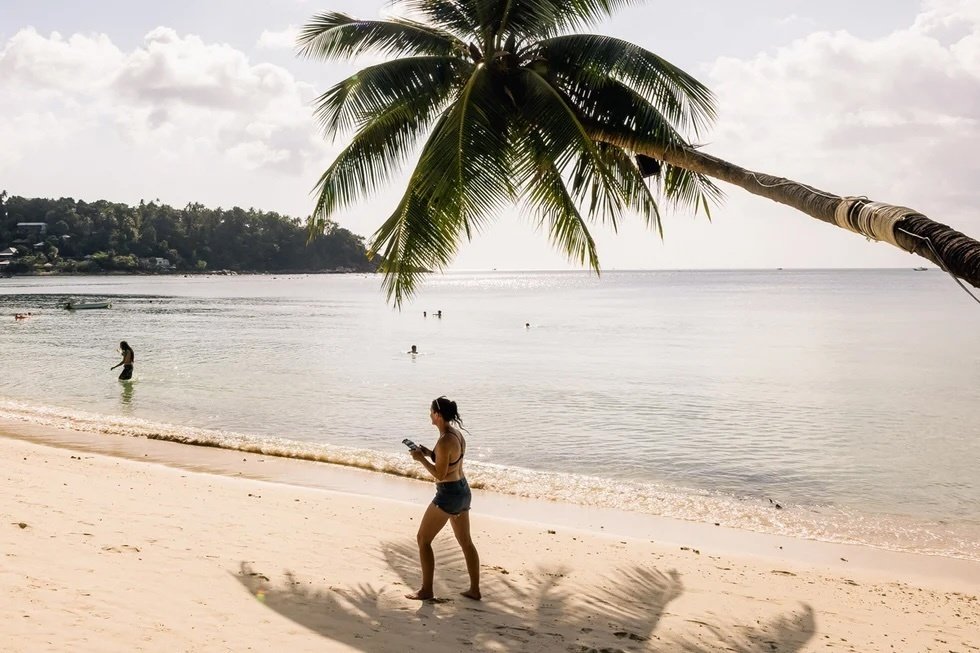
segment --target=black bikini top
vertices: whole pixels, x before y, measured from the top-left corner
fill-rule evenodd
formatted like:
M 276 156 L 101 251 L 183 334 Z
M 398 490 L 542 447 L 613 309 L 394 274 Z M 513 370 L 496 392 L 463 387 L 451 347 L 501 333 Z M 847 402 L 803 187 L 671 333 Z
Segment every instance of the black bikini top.
M 463 458 L 465 454 L 465 443 L 459 435 L 454 432 L 450 431 L 460 442 L 461 448 L 461 452 L 459 456 L 456 461 L 449 463 L 448 467 L 451 467 L 460 463 Z

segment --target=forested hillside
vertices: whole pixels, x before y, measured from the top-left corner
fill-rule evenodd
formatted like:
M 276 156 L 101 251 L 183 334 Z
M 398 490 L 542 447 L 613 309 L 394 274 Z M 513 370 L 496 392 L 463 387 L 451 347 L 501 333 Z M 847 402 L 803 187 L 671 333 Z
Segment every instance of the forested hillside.
M 56 199 L 28 198 L 0 194 L 0 252 L 7 251 L 0 259 L 0 272 L 25 273 L 42 270 L 72 272 L 136 271 L 214 271 L 221 270 L 263 272 L 308 271 L 373 271 L 377 266 L 367 259 L 363 238 L 332 223 L 325 229 L 323 235 L 307 245 L 306 225 L 297 218 L 251 209 L 213 209 L 192 203 L 181 209 L 153 202 L 131 206 L 102 200 L 89 203 L 69 198 Z

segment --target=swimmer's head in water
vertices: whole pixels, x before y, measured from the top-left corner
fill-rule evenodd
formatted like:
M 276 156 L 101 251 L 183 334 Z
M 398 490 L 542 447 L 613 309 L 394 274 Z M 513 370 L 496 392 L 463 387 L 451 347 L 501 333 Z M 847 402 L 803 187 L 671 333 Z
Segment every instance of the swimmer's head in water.
M 417 346 L 415 345 L 411 345 L 411 353 L 417 353 Z
M 462 427 L 462 421 L 458 411 L 456 402 L 450 400 L 443 395 L 433 401 L 430 408 L 431 412 L 439 415 L 447 423 L 455 423 Z

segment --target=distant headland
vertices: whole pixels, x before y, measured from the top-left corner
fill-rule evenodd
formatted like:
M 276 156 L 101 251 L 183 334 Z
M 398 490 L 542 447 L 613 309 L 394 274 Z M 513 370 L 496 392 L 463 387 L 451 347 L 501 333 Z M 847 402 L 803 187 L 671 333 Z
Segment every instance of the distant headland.
M 0 275 L 23 274 L 192 274 L 368 272 L 376 272 L 378 260 L 369 260 L 363 238 L 331 222 L 320 236 L 307 243 L 308 230 L 303 220 L 281 214 L 241 208 L 214 209 L 191 203 L 180 209 L 151 201 L 134 206 L 102 200 L 90 203 L 70 198 L 53 199 L 10 196 L 0 191 Z

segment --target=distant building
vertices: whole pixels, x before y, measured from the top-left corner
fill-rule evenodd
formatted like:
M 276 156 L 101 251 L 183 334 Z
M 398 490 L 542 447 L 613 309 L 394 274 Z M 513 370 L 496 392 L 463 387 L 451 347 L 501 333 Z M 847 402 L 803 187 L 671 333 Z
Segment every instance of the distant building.
M 0 251 L 0 276 L 6 276 L 10 275 L 10 271 L 11 260 L 19 253 L 14 247 L 9 247 Z
M 41 222 L 20 222 L 15 224 L 19 233 L 25 234 L 32 234 L 36 233 L 43 236 L 47 233 L 47 223 Z
M 169 259 L 161 257 L 151 257 L 147 258 L 142 258 L 138 260 L 139 266 L 145 269 L 163 271 L 170 270 L 174 268 Z

